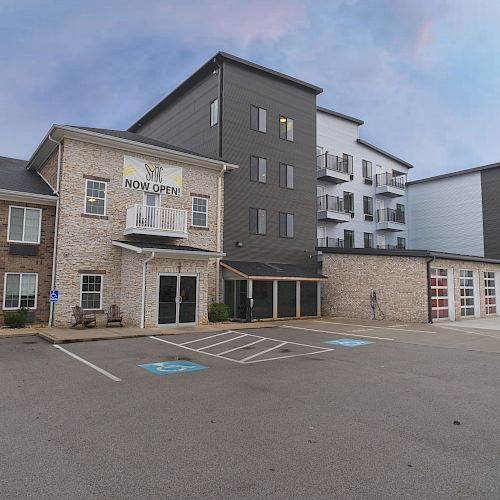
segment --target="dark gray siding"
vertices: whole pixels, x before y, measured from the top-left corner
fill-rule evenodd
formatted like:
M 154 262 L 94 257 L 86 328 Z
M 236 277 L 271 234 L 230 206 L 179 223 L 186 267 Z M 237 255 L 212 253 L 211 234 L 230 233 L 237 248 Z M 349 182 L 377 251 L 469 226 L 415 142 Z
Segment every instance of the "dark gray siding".
M 225 176 L 225 204 L 224 249 L 228 259 L 268 262 L 297 263 L 315 265 L 316 215 L 316 179 L 315 158 L 316 136 L 316 96 L 314 92 L 229 61 L 224 61 L 223 72 L 223 148 L 222 155 L 226 161 L 238 164 L 240 168 Z M 267 232 L 266 236 L 249 234 L 249 207 L 267 209 Z M 267 185 L 250 181 L 250 155 L 260 156 L 267 159 Z M 267 109 L 267 134 L 261 133 L 250 129 L 250 114 L 251 104 Z M 279 212 L 293 213 L 295 217 L 295 237 L 291 239 L 279 238 Z M 294 166 L 295 190 L 279 188 L 279 162 L 287 163 Z M 279 114 L 294 118 L 294 143 L 279 139 Z M 243 242 L 242 248 L 236 247 L 236 242 Z
M 210 102 L 218 97 L 218 77 L 211 72 L 206 73 L 205 77 L 198 80 L 196 84 L 136 130 L 136 133 L 149 137 L 205 155 L 218 158 L 218 125 L 210 127 Z
M 482 192 L 483 214 L 484 253 L 485 257 L 500 259 L 500 168 L 494 168 L 481 171 L 481 184 Z

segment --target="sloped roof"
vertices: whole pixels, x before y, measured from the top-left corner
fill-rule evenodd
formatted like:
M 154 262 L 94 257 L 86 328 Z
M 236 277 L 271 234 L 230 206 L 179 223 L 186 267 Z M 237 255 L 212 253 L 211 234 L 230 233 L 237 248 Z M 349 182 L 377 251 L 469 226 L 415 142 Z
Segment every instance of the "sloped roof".
M 295 278 L 314 279 L 318 280 L 327 278 L 305 266 L 293 264 L 271 263 L 267 263 L 243 261 L 229 261 L 225 260 L 220 263 L 228 269 L 232 270 L 249 278 L 258 278 L 267 277 L 279 279 L 280 278 Z
M 35 172 L 26 169 L 27 161 L 18 159 L 0 156 L 0 189 L 22 193 L 49 195 L 53 195 L 53 191 L 49 185 Z

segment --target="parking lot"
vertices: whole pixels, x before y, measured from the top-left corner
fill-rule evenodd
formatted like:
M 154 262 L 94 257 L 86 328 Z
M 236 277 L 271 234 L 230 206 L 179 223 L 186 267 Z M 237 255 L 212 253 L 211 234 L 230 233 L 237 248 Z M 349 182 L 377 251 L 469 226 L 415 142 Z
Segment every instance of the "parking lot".
M 325 319 L 282 323 L 265 328 L 162 336 L 163 331 L 148 337 L 55 346 L 35 337 L 0 339 L 0 412 L 2 447 L 0 458 L 0 497 L 49 499 L 98 498 L 385 498 L 499 498 L 500 400 L 500 331 L 477 328 L 455 328 L 449 324 L 425 325 L 395 325 Z

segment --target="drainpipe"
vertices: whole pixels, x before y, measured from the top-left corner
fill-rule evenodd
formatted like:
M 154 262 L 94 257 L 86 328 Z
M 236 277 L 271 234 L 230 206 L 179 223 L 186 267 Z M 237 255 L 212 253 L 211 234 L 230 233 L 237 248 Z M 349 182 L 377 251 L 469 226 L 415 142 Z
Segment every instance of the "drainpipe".
M 223 72 L 222 65 L 217 61 L 217 57 L 212 60 L 217 67 L 218 81 L 218 105 L 219 103 L 218 110 L 218 154 L 219 158 L 222 158 L 222 111 L 223 101 L 222 103 L 223 95 L 223 85 L 222 70 Z
M 220 253 L 222 249 L 221 235 L 222 235 L 221 227 L 222 217 L 221 213 L 222 197 L 222 186 L 224 174 L 228 168 L 224 165 L 221 170 L 218 177 L 218 183 L 217 206 L 217 217 L 216 240 L 216 248 L 218 253 Z M 218 256 L 216 259 L 216 301 L 219 302 L 220 300 L 220 259 Z
M 433 323 L 432 312 L 432 295 L 431 272 L 431 263 L 435 261 L 436 257 L 435 256 L 431 257 L 433 258 L 427 259 L 426 263 L 427 273 L 427 285 L 428 319 L 428 323 L 432 324 Z
M 152 252 L 150 256 L 143 262 L 143 272 L 142 289 L 141 312 L 141 320 L 140 327 L 142 330 L 145 326 L 145 306 L 146 284 L 146 277 L 147 263 L 151 261 L 155 256 L 155 252 Z
M 58 158 L 57 165 L 56 184 L 56 188 L 53 194 L 57 196 L 56 203 L 55 223 L 54 230 L 53 253 L 51 284 L 51 290 L 54 290 L 56 285 L 56 263 L 58 244 L 59 215 L 60 201 L 60 197 L 59 193 L 60 189 L 60 176 L 62 153 L 62 143 L 53 139 L 49 133 L 48 139 L 52 142 L 58 145 Z M 49 327 L 53 326 L 54 318 L 54 303 L 50 301 L 49 324 L 48 322 Z

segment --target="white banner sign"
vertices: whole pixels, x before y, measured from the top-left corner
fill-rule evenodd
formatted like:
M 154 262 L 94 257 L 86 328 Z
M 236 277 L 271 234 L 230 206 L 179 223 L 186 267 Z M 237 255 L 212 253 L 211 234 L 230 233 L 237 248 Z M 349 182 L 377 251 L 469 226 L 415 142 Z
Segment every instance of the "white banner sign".
M 183 176 L 182 167 L 173 166 L 169 166 L 132 157 L 124 156 L 123 175 L 123 187 L 138 190 L 162 194 L 177 196 L 182 196 L 182 180 Z

